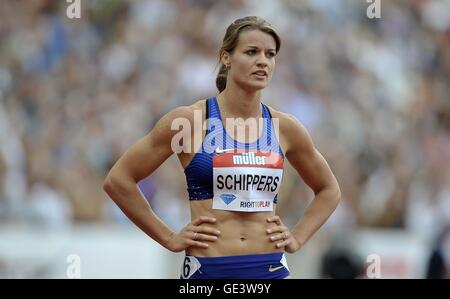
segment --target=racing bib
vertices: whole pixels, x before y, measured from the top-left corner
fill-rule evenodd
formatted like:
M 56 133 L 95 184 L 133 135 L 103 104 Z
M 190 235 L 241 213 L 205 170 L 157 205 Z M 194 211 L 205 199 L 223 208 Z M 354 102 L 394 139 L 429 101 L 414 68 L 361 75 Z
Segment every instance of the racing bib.
M 227 152 L 222 149 L 223 153 L 213 157 L 213 185 L 214 183 L 213 209 L 248 212 L 273 211 L 273 200 L 280 188 L 283 174 L 283 160 L 280 154 L 273 152 L 250 151 L 240 152 Z

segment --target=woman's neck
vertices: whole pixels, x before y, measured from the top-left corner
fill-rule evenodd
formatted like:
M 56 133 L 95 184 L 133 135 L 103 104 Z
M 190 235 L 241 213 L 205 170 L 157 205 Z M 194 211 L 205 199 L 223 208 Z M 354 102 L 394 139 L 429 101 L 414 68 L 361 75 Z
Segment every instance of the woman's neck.
M 218 95 L 218 100 L 221 106 L 225 111 L 228 117 L 240 118 L 246 119 L 252 117 L 257 117 L 261 115 L 261 92 L 259 91 L 250 93 L 243 90 L 239 88 L 227 88 Z

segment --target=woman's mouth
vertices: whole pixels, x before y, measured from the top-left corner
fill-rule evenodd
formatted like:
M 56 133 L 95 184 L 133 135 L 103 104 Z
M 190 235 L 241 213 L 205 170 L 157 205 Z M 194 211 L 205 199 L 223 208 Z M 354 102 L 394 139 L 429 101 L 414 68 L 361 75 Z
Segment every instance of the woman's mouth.
M 251 74 L 257 77 L 257 78 L 264 79 L 267 77 L 267 73 L 264 71 L 258 71 Z

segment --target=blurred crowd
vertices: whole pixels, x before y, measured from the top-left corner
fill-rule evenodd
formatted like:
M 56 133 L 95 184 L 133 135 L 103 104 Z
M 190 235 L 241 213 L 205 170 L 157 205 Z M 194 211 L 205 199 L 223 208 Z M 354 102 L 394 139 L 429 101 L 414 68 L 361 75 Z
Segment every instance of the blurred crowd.
M 356 227 L 403 228 L 432 239 L 440 235 L 450 219 L 450 1 L 381 1 L 381 19 L 369 19 L 366 14 L 367 1 L 340 0 L 301 1 L 241 0 L 221 1 L 205 0 L 153 1 L 81 0 L 81 19 L 66 17 L 67 1 L 42 1 L 8 0 L 0 3 L 0 223 L 13 223 L 62 226 L 80 222 L 120 222 L 126 219 L 101 188 L 106 173 L 127 148 L 148 132 L 159 118 L 176 106 L 185 105 L 216 94 L 217 56 L 226 27 L 237 18 L 257 14 L 273 24 L 283 40 L 273 80 L 263 94 L 263 101 L 276 109 L 292 113 L 308 128 L 317 147 L 328 161 L 341 186 L 344 200 L 326 225 L 326 229 L 336 232 Z M 188 220 L 188 202 L 183 169 L 173 156 L 151 176 L 140 183 L 141 189 L 158 214 L 173 228 L 181 228 Z M 292 168 L 288 167 L 279 198 L 278 213 L 292 226 L 314 196 Z

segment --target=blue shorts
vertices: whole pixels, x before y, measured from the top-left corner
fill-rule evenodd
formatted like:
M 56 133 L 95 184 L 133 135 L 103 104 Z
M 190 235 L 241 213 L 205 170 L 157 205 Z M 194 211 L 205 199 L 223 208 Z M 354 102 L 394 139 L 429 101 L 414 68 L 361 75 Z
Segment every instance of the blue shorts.
M 280 279 L 285 278 L 290 275 L 284 252 L 276 252 L 278 253 L 230 256 L 212 257 L 202 257 L 186 256 L 183 262 L 180 279 Z

